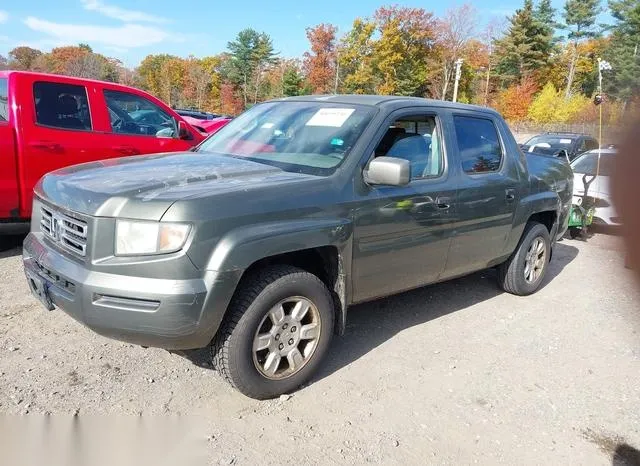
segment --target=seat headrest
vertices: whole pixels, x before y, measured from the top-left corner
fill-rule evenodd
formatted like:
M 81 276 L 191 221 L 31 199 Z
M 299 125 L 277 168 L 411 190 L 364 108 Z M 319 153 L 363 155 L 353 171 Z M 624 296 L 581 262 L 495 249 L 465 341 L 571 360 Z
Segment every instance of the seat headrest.
M 394 157 L 401 157 L 399 158 L 415 155 L 427 155 L 429 151 L 428 143 L 424 137 L 420 135 L 406 137 L 395 142 L 388 152 L 387 156 Z
M 79 110 L 78 101 L 72 96 L 67 94 L 59 95 L 57 107 L 57 112 L 59 115 L 68 116 L 76 115 Z

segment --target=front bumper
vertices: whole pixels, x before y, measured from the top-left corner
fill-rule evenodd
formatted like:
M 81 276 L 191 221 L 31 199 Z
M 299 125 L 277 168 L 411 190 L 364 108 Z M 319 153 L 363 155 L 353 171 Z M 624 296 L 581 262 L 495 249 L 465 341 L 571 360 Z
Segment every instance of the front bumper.
M 46 285 L 51 302 L 75 319 L 101 335 L 135 344 L 178 350 L 201 348 L 209 344 L 215 334 L 239 280 L 239 272 L 203 272 L 202 278 L 181 280 L 171 279 L 146 278 L 108 273 L 89 269 L 86 264 L 73 259 L 49 245 L 41 233 L 33 232 L 25 238 L 23 250 L 23 262 L 26 274 L 39 277 Z

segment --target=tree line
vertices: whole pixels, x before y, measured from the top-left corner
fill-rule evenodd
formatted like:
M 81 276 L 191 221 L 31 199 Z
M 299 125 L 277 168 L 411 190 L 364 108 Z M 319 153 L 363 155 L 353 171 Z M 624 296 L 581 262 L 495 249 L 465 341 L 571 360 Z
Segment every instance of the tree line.
M 493 22 L 480 29 L 477 23 L 478 13 L 468 4 L 453 8 L 441 17 L 421 8 L 383 5 L 366 18 L 356 18 L 348 31 L 341 34 L 333 24 L 321 24 L 307 29 L 308 51 L 298 58 L 281 58 L 268 34 L 249 28 L 240 32 L 223 53 L 201 58 L 157 54 L 146 56 L 135 70 L 125 67 L 119 60 L 96 53 L 87 44 L 55 48 L 49 54 L 27 47 L 17 47 L 5 58 L 0 56 L 0 68 L 34 70 L 112 81 L 144 88 L 174 107 L 190 107 L 234 115 L 260 101 L 277 97 L 325 93 L 390 94 L 452 100 L 457 60 L 462 59 L 458 101 L 496 107 L 511 122 L 563 123 L 588 122 L 596 119 L 596 109 L 592 102 L 598 86 L 598 59 L 606 60 L 613 69 L 605 72 L 605 118 L 612 123 L 638 99 L 640 84 L 640 59 L 637 52 L 640 39 L 640 0 L 609 0 L 607 5 L 614 20 L 610 25 L 598 24 L 598 18 L 605 6 L 601 0 L 567 0 L 560 11 L 556 11 L 549 0 L 523 0 L 522 6 L 502 22 Z

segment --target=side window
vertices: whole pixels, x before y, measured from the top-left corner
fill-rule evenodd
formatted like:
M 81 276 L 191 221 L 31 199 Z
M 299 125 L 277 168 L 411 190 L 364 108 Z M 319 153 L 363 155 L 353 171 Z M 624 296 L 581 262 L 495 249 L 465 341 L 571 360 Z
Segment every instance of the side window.
M 493 172 L 500 170 L 503 153 L 497 130 L 494 123 L 488 119 L 474 117 L 460 116 L 454 116 L 454 123 L 458 147 L 462 163 L 463 170 L 470 174 Z
M 0 121 L 8 121 L 8 78 L 0 78 Z
M 119 134 L 172 138 L 177 134 L 177 121 L 158 106 L 143 97 L 119 91 L 104 90 L 104 95 L 107 105 L 113 132 Z
M 437 177 L 442 174 L 444 163 L 442 145 L 439 135 L 436 117 L 424 115 L 413 115 L 400 118 L 391 124 L 375 151 L 375 156 L 387 156 L 405 159 L 410 162 L 412 180 Z
M 597 141 L 594 139 L 589 138 L 589 139 L 586 140 L 586 146 L 585 150 L 588 151 L 598 149 L 599 145 Z
M 37 124 L 56 128 L 76 130 L 92 130 L 90 111 L 87 96 L 86 87 L 82 86 L 50 82 L 35 82 L 33 88 L 35 103 Z

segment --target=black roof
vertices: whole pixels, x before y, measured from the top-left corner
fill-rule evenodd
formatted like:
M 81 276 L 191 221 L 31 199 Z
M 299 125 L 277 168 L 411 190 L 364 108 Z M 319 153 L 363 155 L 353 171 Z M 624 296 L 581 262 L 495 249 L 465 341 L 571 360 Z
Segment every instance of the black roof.
M 493 114 L 498 114 L 493 109 L 486 107 L 457 103 L 446 101 L 429 99 L 417 97 L 371 95 L 347 94 L 339 95 L 313 95 L 290 97 L 274 100 L 281 101 L 320 101 L 350 105 L 362 105 L 399 108 L 410 106 L 421 106 L 436 107 L 460 110 L 470 110 L 483 112 Z
M 580 137 L 585 136 L 590 137 L 592 137 L 584 133 L 572 132 L 571 132 L 549 131 L 549 132 L 542 133 L 541 135 L 550 135 L 565 136 Z

